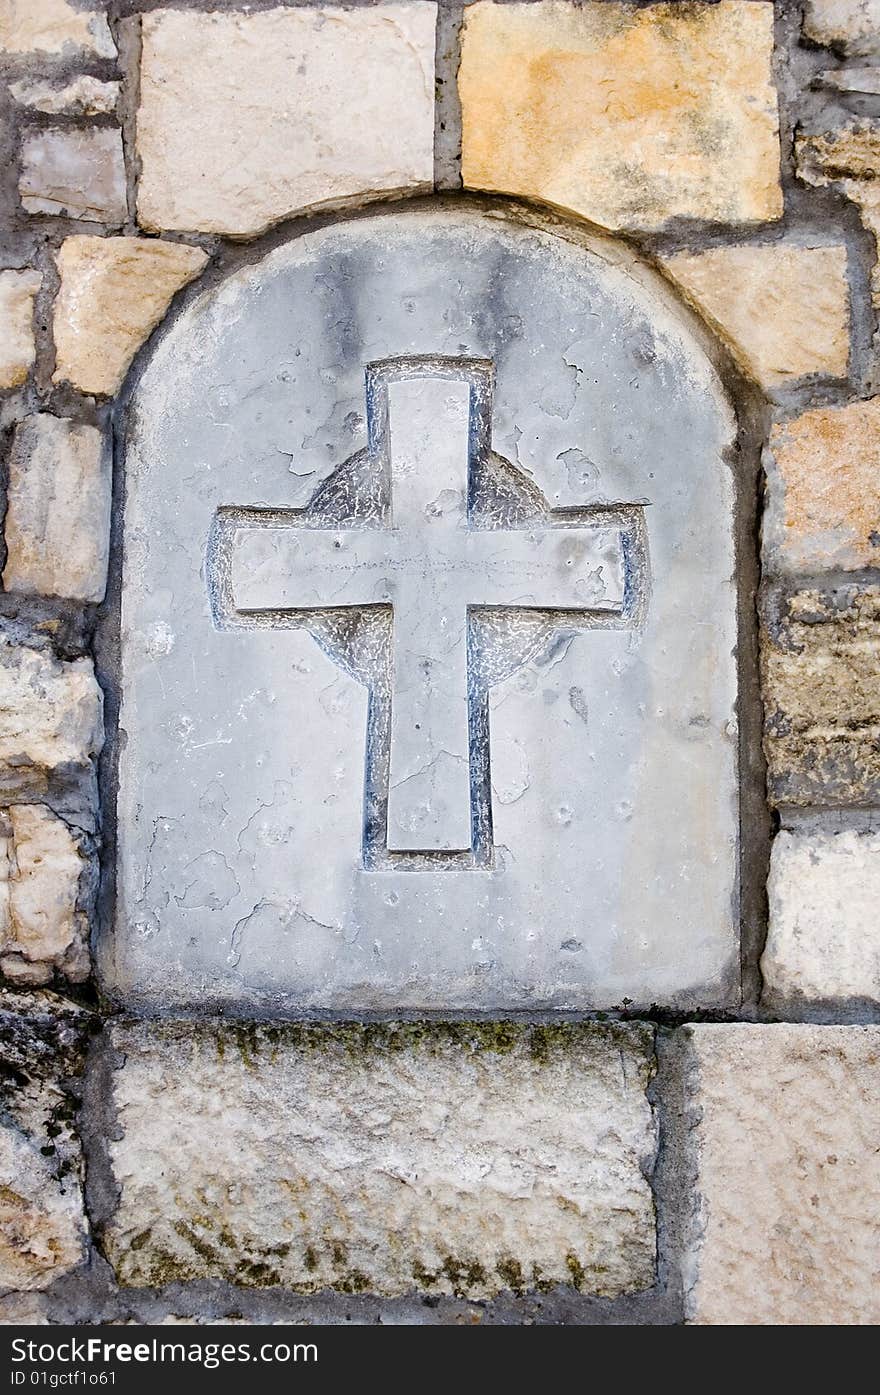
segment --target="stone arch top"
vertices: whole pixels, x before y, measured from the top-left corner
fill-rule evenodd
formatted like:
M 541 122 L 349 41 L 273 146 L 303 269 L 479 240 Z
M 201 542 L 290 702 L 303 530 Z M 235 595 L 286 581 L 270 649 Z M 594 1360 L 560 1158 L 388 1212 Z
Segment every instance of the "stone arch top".
M 654 279 L 601 241 L 575 240 L 518 218 L 462 208 L 380 212 L 306 233 L 201 294 L 164 333 L 132 395 L 126 436 L 117 918 L 100 954 L 106 987 L 128 1000 L 275 1012 L 583 1008 L 623 1003 L 719 1006 L 738 995 L 734 483 L 725 456 L 735 430 L 732 410 L 703 347 Z

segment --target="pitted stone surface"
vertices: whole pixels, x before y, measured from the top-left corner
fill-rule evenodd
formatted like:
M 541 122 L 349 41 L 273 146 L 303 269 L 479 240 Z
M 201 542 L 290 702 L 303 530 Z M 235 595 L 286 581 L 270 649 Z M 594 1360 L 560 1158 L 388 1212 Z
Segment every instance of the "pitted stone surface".
M 774 1010 L 799 1009 L 806 1003 L 880 1003 L 880 925 L 877 910 L 880 900 L 880 834 L 850 829 L 835 833 L 779 833 L 774 841 L 768 889 L 769 903 L 769 932 L 761 963 L 763 986 L 762 1003 Z
M 202 1026 L 191 1023 L 124 1025 L 110 1032 L 115 1128 L 109 1151 L 119 1202 L 104 1231 L 106 1251 L 123 1285 L 139 1286 L 202 1278 L 313 1291 L 329 1287 L 395 1296 L 413 1290 L 488 1298 L 503 1290 L 562 1284 L 609 1297 L 653 1284 L 656 1240 L 650 1179 L 656 1151 L 655 1126 L 645 1092 L 653 1073 L 652 1029 L 642 1026 L 565 1025 L 527 1028 L 508 1023 L 318 1027 Z
M 880 1027 L 738 1024 L 688 1026 L 681 1032 L 691 1064 L 687 1084 L 691 1116 L 688 1143 L 697 1191 L 684 1261 L 686 1320 L 703 1324 L 836 1325 L 880 1322 L 880 1288 L 877 1283 L 880 1235 Z
M 200 298 L 162 341 L 136 394 L 127 435 L 118 927 L 102 948 L 106 985 L 130 999 L 350 1009 L 611 1005 L 620 1001 L 727 1002 L 736 997 L 736 756 L 731 475 L 724 458 L 733 418 L 713 371 L 655 282 L 605 244 L 576 245 L 546 231 L 470 211 L 368 217 L 299 238 Z
M 41 1290 L 85 1260 L 88 1229 L 82 1199 L 82 1154 L 75 1126 L 76 1078 L 81 1072 L 88 1027 L 88 1014 L 51 992 L 24 993 L 5 990 L 0 1001 L 0 1273 L 0 1290 Z M 19 1310 L 17 1321 L 32 1321 L 26 1310 Z M 0 1320 L 15 1320 L 5 1312 Z

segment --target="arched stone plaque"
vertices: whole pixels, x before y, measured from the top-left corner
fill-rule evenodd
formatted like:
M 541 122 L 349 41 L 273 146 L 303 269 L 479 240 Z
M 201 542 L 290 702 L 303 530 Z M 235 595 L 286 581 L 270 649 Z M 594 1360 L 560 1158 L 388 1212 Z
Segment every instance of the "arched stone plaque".
M 640 1004 L 721 1005 L 738 995 L 736 645 L 731 410 L 708 358 L 658 286 L 608 248 L 479 211 L 411 211 L 366 216 L 305 234 L 199 296 L 163 337 L 132 397 L 126 442 L 116 932 L 101 948 L 105 984 L 124 1000 L 266 1012 L 531 1010 Z

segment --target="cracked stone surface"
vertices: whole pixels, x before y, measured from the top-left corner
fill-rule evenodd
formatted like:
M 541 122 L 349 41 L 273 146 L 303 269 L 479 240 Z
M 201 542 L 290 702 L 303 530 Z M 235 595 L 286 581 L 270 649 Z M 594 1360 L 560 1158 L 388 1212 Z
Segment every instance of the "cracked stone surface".
M 23 793 L 44 793 L 46 779 L 57 771 L 88 773 L 103 744 L 103 699 L 90 657 L 62 662 L 46 650 L 16 644 L 0 635 L 0 788 L 4 794 L 18 797 Z
M 284 1027 L 141 1023 L 109 1029 L 115 1128 L 108 1154 L 120 1199 L 104 1227 L 106 1252 L 123 1284 L 137 1286 L 200 1278 L 226 1278 L 245 1286 L 282 1284 L 309 1293 L 326 1287 L 396 1296 L 413 1290 L 487 1298 L 501 1291 L 562 1283 L 605 1297 L 643 1289 L 654 1283 L 655 1228 L 650 1179 L 656 1151 L 656 1131 L 646 1091 L 653 1072 L 652 1029 L 642 1026 L 476 1024 Z
M 80 73 L 66 82 L 51 82 L 42 78 L 26 77 L 10 84 L 10 91 L 18 104 L 32 109 L 55 115 L 85 116 L 111 114 L 115 112 L 120 90 L 120 82 L 104 80 Z
M 119 228 L 124 222 L 127 214 L 125 173 L 121 133 L 117 128 L 97 127 L 80 130 L 59 128 L 40 131 L 26 139 L 22 148 L 22 169 L 19 187 L 23 208 L 29 213 L 68 217 Z
M 163 10 L 144 15 L 136 150 L 141 164 L 137 214 L 143 227 L 152 230 L 170 229 L 252 235 L 293 213 L 359 195 L 431 188 L 433 175 L 435 4 L 377 4 L 359 8 L 277 8 L 253 14 Z
M 735 642 L 731 474 L 724 459 L 734 421 L 716 376 L 655 280 L 603 242 L 581 247 L 542 230 L 469 211 L 374 215 L 301 237 L 197 299 L 160 343 L 135 394 L 127 435 L 118 922 L 100 949 L 105 986 L 128 1000 L 269 1009 L 512 1008 L 735 1001 L 738 987 L 735 917 L 736 811 Z
M 88 917 L 79 907 L 80 881 L 88 865 L 69 827 L 44 805 L 13 805 L 0 816 L 0 970 L 15 983 L 40 985 L 50 981 L 55 970 L 75 982 L 84 980 L 89 974 Z
M 855 583 L 794 591 L 788 595 L 771 592 L 765 597 L 762 648 L 762 677 L 765 712 L 764 746 L 767 759 L 769 797 L 776 805 L 818 806 L 875 805 L 880 794 L 880 749 L 876 738 L 880 719 L 880 670 L 876 661 L 880 630 L 880 587 Z

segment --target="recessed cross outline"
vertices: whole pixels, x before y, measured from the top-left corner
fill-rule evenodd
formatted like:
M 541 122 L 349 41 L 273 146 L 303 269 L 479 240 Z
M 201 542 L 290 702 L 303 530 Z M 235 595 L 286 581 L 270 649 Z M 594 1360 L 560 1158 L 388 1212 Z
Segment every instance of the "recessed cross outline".
M 365 869 L 489 868 L 494 865 L 488 695 L 491 685 L 523 665 L 542 645 L 590 628 L 637 629 L 644 621 L 649 595 L 649 563 L 644 506 L 629 502 L 554 509 L 524 472 L 492 449 L 493 365 L 489 360 L 429 355 L 372 362 L 365 369 L 367 445 L 327 476 L 304 508 L 222 505 L 213 518 L 206 553 L 206 583 L 216 629 L 306 628 L 337 663 L 368 686 L 362 853 Z

